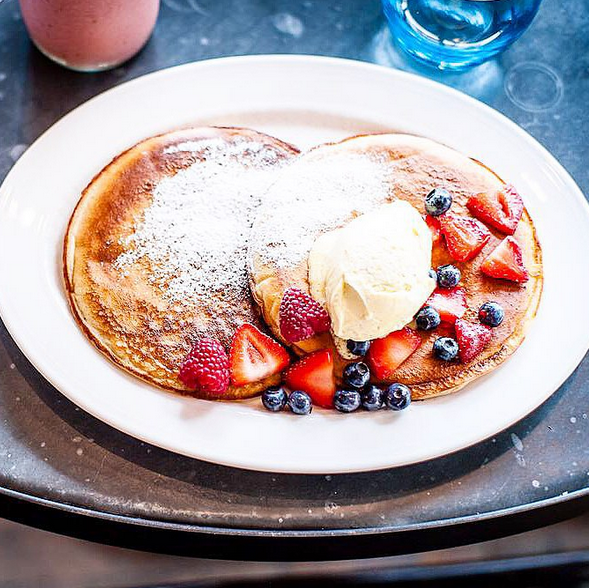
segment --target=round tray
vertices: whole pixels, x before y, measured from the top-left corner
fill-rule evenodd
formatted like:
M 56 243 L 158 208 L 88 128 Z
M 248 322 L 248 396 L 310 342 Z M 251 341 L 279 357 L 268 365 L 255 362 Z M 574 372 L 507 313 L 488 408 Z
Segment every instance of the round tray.
M 482 444 L 432 462 L 373 473 L 325 476 L 295 476 L 246 472 L 182 457 L 132 439 L 84 413 L 53 388 L 30 366 L 0 323 L 0 516 L 87 539 L 163 552 L 262 560 L 352 558 L 418 551 L 461 543 L 471 543 L 545 524 L 572 515 L 587 505 L 589 477 L 589 408 L 586 395 L 589 384 L 589 359 L 585 359 L 558 392 L 526 419 Z M 2 134 L 0 138 L 0 177 L 4 177 L 10 164 L 42 131 L 76 105 L 108 87 L 151 70 L 207 57 L 251 50 L 324 53 L 392 63 L 378 2 L 349 2 L 334 10 L 330 4 L 295 2 L 288 6 L 292 16 L 308 25 L 300 37 L 284 31 L 281 22 L 297 22 L 271 13 L 272 8 L 256 0 L 243 0 L 243 10 L 228 13 L 223 3 L 207 3 L 207 15 L 197 15 L 205 28 L 195 36 L 194 19 L 164 3 L 155 36 L 139 58 L 114 71 L 92 76 L 76 74 L 55 66 L 29 47 L 15 1 L 0 3 L 0 23 L 10 55 L 0 78 Z M 463 76 L 443 76 L 446 83 L 454 84 L 497 107 L 545 143 L 585 188 L 589 185 L 589 174 L 582 157 L 582 138 L 588 132 L 577 47 L 563 48 L 553 29 L 565 27 L 580 38 L 584 20 L 571 21 L 568 14 L 558 12 L 556 0 L 545 0 L 533 27 L 502 59 Z M 526 75 L 542 75 L 546 84 L 522 96 Z M 559 101 L 545 100 L 547 91 L 556 88 Z M 190 7 L 190 2 L 177 2 L 173 5 Z

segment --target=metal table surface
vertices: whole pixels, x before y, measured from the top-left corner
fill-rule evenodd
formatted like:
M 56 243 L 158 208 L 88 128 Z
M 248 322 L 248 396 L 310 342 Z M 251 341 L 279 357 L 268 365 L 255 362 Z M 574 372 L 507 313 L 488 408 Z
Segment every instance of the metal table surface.
M 326 476 L 291 476 L 242 471 L 181 457 L 130 438 L 82 412 L 47 383 L 27 361 L 1 325 L 0 341 L 0 515 L 48 529 L 104 542 L 164 552 L 249 559 L 322 559 L 373 556 L 415 551 L 480 540 L 538 526 L 575 514 L 585 507 L 589 478 L 589 405 L 586 394 L 589 377 L 588 358 L 541 408 L 517 425 L 476 446 L 432 462 L 374 473 Z M 36 137 L 69 110 L 107 88 L 150 71 L 195 60 L 246 53 L 311 53 L 355 58 L 413 70 L 412 66 L 391 48 L 378 0 L 321 1 L 317 0 L 164 0 L 154 37 L 138 57 L 115 70 L 99 74 L 79 74 L 62 69 L 42 57 L 29 43 L 15 0 L 0 1 L 0 179 Z M 443 75 L 424 70 L 418 71 L 476 96 L 509 116 L 544 144 L 559 159 L 585 191 L 589 191 L 589 118 L 587 110 L 589 101 L 589 0 L 567 3 L 545 0 L 531 30 L 501 58 L 464 75 Z

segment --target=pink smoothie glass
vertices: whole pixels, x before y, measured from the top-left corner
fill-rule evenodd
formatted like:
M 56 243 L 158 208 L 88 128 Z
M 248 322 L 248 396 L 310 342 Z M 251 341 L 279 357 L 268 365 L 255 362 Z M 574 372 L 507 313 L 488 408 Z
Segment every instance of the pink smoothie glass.
M 99 71 L 114 67 L 129 59 L 141 49 L 149 38 L 155 25 L 159 8 L 159 0 L 19 0 L 24 22 L 33 41 L 40 51 L 56 62 L 71 69 L 82 71 Z

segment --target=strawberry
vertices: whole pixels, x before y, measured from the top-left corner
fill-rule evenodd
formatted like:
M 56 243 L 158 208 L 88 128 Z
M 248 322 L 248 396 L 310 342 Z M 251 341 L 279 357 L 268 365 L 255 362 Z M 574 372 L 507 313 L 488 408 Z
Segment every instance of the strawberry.
M 336 387 L 333 370 L 334 366 L 332 352 L 329 350 L 320 350 L 304 357 L 288 369 L 284 378 L 286 384 L 292 391 L 297 390 L 301 390 L 309 394 L 314 404 L 326 408 L 332 408 Z
M 445 238 L 449 253 L 456 261 L 467 261 L 473 259 L 482 249 L 491 236 L 489 230 L 481 223 L 475 219 L 467 217 L 461 217 L 451 214 L 445 214 L 440 217 L 441 231 Z
M 213 395 L 222 395 L 228 388 L 230 379 L 229 370 L 229 360 L 223 347 L 218 341 L 208 338 L 204 338 L 196 341 L 181 367 L 178 377 L 185 386 L 200 392 Z
M 440 243 L 442 237 L 440 229 L 440 220 L 437 218 L 429 215 L 425 215 L 424 219 L 427 225 L 431 232 L 432 236 L 432 243 L 434 246 Z
M 462 319 L 458 319 L 455 324 L 456 339 L 459 346 L 459 354 L 460 360 L 464 363 L 470 362 L 487 346 L 491 339 L 491 329 L 488 327 L 479 323 L 474 323 L 468 322 Z
M 251 324 L 243 324 L 237 329 L 232 340 L 229 356 L 231 375 L 231 381 L 234 386 L 241 386 L 262 380 L 283 370 L 290 362 L 289 356 L 285 349 L 278 343 Z
M 467 309 L 465 290 L 459 286 L 450 289 L 442 288 L 436 288 L 425 304 L 432 307 L 437 310 L 442 321 L 449 323 L 453 323 L 464 315 Z
M 295 343 L 312 337 L 315 335 L 328 331 L 330 327 L 330 319 L 326 310 L 308 294 L 296 288 L 289 288 L 284 292 L 279 311 L 280 331 L 285 340 L 290 343 Z
M 529 279 L 529 275 L 524 265 L 521 247 L 517 241 L 512 237 L 506 237 L 490 254 L 481 265 L 481 271 L 485 274 L 492 277 L 505 279 L 521 283 L 525 282 Z
M 502 189 L 492 193 L 485 192 L 474 195 L 468 201 L 467 206 L 470 212 L 479 219 L 484 222 L 502 232 L 509 235 L 513 235 L 521 218 L 524 207 L 523 202 L 519 194 L 513 186 L 509 185 L 505 185 Z
M 421 337 L 413 330 L 407 327 L 394 332 L 383 338 L 374 340 L 369 349 L 366 359 L 372 374 L 379 380 L 387 380 L 391 378 L 393 373 L 408 357 L 414 353 L 421 343 Z

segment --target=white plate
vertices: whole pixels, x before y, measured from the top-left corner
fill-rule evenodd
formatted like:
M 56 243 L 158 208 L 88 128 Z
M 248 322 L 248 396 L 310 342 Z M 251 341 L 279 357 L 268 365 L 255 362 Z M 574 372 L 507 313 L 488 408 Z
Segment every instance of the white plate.
M 589 211 L 582 194 L 559 163 L 523 130 L 488 107 L 449 88 L 409 74 L 362 63 L 326 58 L 295 56 L 260 56 L 211 60 L 157 72 L 108 91 L 73 111 L 47 131 L 19 160 L 0 189 L 0 311 L 7 328 L 29 360 L 60 391 L 85 410 L 114 427 L 144 441 L 188 456 L 239 467 L 280 472 L 329 473 L 368 470 L 413 463 L 456 451 L 488 437 L 516 422 L 546 400 L 575 368 L 589 347 L 589 313 L 584 311 L 589 283 Z M 529 336 L 509 362 L 455 395 L 415 404 L 401 414 L 388 411 L 347 415 L 317 410 L 309 417 L 266 413 L 257 400 L 241 403 L 216 403 L 184 398 L 157 390 L 128 375 L 104 358 L 86 339 L 71 316 L 62 290 L 60 257 L 62 236 L 68 219 L 83 187 L 113 156 L 144 137 L 191 122 L 251 126 L 303 146 L 370 131 L 403 130 L 431 137 L 482 161 L 518 187 L 535 222 L 543 246 L 546 283 L 540 309 Z

